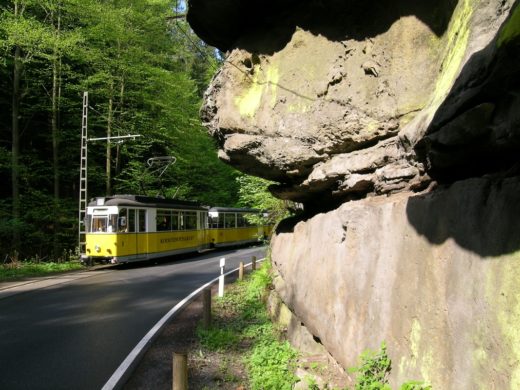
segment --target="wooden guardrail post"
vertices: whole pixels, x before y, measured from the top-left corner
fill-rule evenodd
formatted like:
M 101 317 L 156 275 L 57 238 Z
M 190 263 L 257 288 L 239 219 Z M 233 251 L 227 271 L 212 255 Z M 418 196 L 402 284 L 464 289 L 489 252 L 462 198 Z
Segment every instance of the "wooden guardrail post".
M 211 289 L 210 287 L 203 290 L 203 325 L 204 329 L 209 329 L 211 325 Z
M 256 256 L 252 256 L 252 259 L 251 268 L 253 271 L 256 270 L 256 260 L 257 260 Z
M 173 383 L 172 390 L 187 390 L 188 388 L 187 358 L 187 353 L 173 353 Z
M 240 262 L 239 265 L 239 273 L 238 277 L 239 281 L 242 281 L 243 280 L 244 272 L 244 262 Z
M 220 271 L 218 290 L 218 295 L 219 297 L 223 297 L 224 295 L 224 289 L 225 277 L 224 272 L 225 274 L 225 268 L 226 260 L 225 258 L 221 258 L 220 261 L 220 267 L 221 273 Z

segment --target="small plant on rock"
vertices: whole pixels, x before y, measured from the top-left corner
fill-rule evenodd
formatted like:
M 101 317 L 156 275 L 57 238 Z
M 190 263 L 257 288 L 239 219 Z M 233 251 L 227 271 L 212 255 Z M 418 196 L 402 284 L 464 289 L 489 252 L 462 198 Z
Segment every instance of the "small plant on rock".
M 391 361 L 386 352 L 386 343 L 382 342 L 380 351 L 376 352 L 369 350 L 363 352 L 360 357 L 360 366 L 350 370 L 357 373 L 355 389 L 358 390 L 392 390 L 389 386 L 387 377 L 391 369 Z
M 391 370 L 391 359 L 387 356 L 386 344 L 383 340 L 381 344 L 381 350 L 376 352 L 369 350 L 364 351 L 360 356 L 360 366 L 352 368 L 351 372 L 357 373 L 355 388 L 357 390 L 392 390 L 388 383 L 388 375 Z M 432 386 L 420 381 L 407 381 L 401 385 L 400 390 L 431 390 Z

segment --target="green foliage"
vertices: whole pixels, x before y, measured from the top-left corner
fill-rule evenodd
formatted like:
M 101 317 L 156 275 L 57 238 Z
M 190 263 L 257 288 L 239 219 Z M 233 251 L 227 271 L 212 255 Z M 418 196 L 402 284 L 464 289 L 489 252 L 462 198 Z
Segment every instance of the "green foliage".
M 211 329 L 205 331 L 199 327 L 197 333 L 203 346 L 211 350 L 237 349 L 244 345 L 247 350 L 246 362 L 248 370 L 251 389 L 291 389 L 297 380 L 293 373 L 296 359 L 298 354 L 286 341 L 280 341 L 280 333 L 273 325 L 269 319 L 263 298 L 267 288 L 271 284 L 270 267 L 269 262 L 264 262 L 260 269 L 247 276 L 243 282 L 238 282 L 228 288 L 224 297 L 216 299 L 213 305 L 213 325 Z
M 387 377 L 391 369 L 391 361 L 387 354 L 385 342 L 382 342 L 380 351 L 376 352 L 369 350 L 363 352 L 360 357 L 360 365 L 351 371 L 357 372 L 355 390 L 390 390 L 388 383 Z
M 410 381 L 403 383 L 400 388 L 400 390 L 432 390 L 432 386 L 421 381 Z
M 289 215 L 288 206 L 289 206 L 288 202 L 280 200 L 272 196 L 268 189 L 269 185 L 274 184 L 271 182 L 261 178 L 245 175 L 241 175 L 236 178 L 239 186 L 239 202 L 240 206 L 253 208 L 269 213 L 267 218 L 256 216 L 249 217 L 252 223 L 275 223 Z
M 238 200 L 237 172 L 218 160 L 215 145 L 200 124 L 199 111 L 202 93 L 218 63 L 214 50 L 203 43 L 193 34 L 184 20 L 172 19 L 172 3 L 168 1 L 128 0 L 115 1 L 87 0 L 10 0 L 0 3 L 0 176 L 6 185 L 0 189 L 0 254 L 13 254 L 12 232 L 19 231 L 23 244 L 21 258 L 61 259 L 64 251 L 72 250 L 77 244 L 77 233 L 80 132 L 83 90 L 89 92 L 89 138 L 112 136 L 132 134 L 143 135 L 139 140 L 110 145 L 110 179 L 106 173 L 107 148 L 105 142 L 90 142 L 88 154 L 89 197 L 105 195 L 106 182 L 111 183 L 112 192 L 173 196 L 177 198 L 197 200 L 209 205 L 235 206 Z M 15 52 L 19 52 L 21 64 L 20 99 L 20 199 L 13 199 L 10 186 L 12 169 L 10 149 L 12 130 L 13 77 Z M 161 178 L 148 167 L 147 159 L 159 156 L 175 156 L 177 161 Z M 13 205 L 20 200 L 20 218 L 14 218 Z M 52 99 L 53 88 L 57 88 L 56 101 Z M 53 151 L 57 152 L 57 161 L 53 161 Z M 54 117 L 56 128 L 50 126 Z M 56 195 L 55 181 L 59 190 Z
M 285 389 L 290 390 L 297 381 L 297 379 L 293 373 L 294 367 L 289 363 L 297 358 L 297 352 L 286 342 L 280 342 L 274 339 L 270 340 L 263 340 L 254 347 L 249 362 L 250 380 L 252 389 L 265 389 L 280 390 Z
M 392 390 L 388 384 L 388 376 L 391 370 L 391 359 L 388 357 L 386 344 L 383 340 L 381 344 L 381 349 L 378 351 L 366 350 L 360 356 L 360 365 L 349 370 L 356 373 L 356 377 L 355 390 Z M 420 381 L 407 381 L 401 385 L 400 390 L 431 390 L 431 386 Z
M 234 330 L 230 329 L 225 329 L 215 328 L 205 329 L 200 326 L 197 329 L 197 335 L 202 345 L 210 350 L 217 351 L 226 350 L 224 349 L 230 348 L 236 345 L 239 339 Z
M 262 264 L 260 268 L 251 274 L 250 278 L 247 284 L 246 296 L 247 301 L 251 304 L 258 302 L 272 282 L 272 276 L 271 271 L 272 267 L 270 262 L 266 260 Z
M 248 304 L 248 309 L 244 310 L 243 317 L 258 321 L 262 319 L 262 324 L 253 324 L 246 328 L 243 333 L 250 337 L 254 334 L 257 341 L 254 346 L 248 361 L 251 389 L 291 389 L 298 379 L 294 376 L 295 363 L 298 353 L 285 341 L 280 341 L 276 330 L 268 317 L 262 298 L 272 281 L 269 262 L 264 262 L 259 270 L 253 273 L 249 281 L 243 298 Z
M 269 265 L 264 262 L 261 268 L 255 272 L 251 274 L 247 281 L 239 282 L 235 284 L 233 293 L 228 293 L 215 301 L 213 308 L 216 315 L 214 322 L 214 326 L 209 329 L 205 329 L 200 326 L 197 329 L 197 334 L 202 345 L 211 350 L 217 351 L 236 346 L 242 337 L 260 337 L 268 333 L 272 330 L 268 321 L 267 313 L 263 304 L 261 297 L 270 281 L 269 269 Z M 221 328 L 221 323 L 228 315 L 232 315 L 236 317 L 232 327 Z
M 0 265 L 0 281 L 11 280 L 24 277 L 40 276 L 69 271 L 83 269 L 82 265 L 78 262 L 64 262 L 60 263 L 50 262 L 37 262 L 30 261 L 26 262 L 19 262 L 7 263 Z
M 264 302 L 265 294 L 272 282 L 269 262 L 264 262 L 259 270 L 255 271 L 242 282 L 238 282 L 229 287 L 224 297 L 215 299 L 213 306 L 213 327 L 207 331 L 199 327 L 197 332 L 201 345 L 210 350 L 223 352 L 248 348 L 246 361 L 249 377 L 249 389 L 291 389 L 299 379 L 294 375 L 298 353 L 287 342 L 282 340 L 281 333 L 273 324 L 268 317 Z M 391 360 L 387 353 L 386 343 L 383 342 L 379 351 L 366 350 L 360 356 L 359 366 L 350 370 L 356 373 L 355 390 L 391 390 L 387 380 L 391 369 Z M 401 385 L 400 390 L 432 390 L 431 386 L 419 381 L 408 381 Z M 320 389 L 313 377 L 305 377 L 304 381 L 309 389 Z M 224 367 L 222 378 L 228 378 L 231 374 Z
M 319 385 L 317 384 L 315 379 L 311 376 L 306 376 L 304 379 L 304 380 L 307 384 L 307 386 L 308 390 L 320 390 Z

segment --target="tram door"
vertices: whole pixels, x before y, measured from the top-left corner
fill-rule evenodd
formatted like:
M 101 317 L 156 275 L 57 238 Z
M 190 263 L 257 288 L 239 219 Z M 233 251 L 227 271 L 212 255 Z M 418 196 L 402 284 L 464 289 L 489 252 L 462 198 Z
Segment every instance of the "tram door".
M 148 250 L 148 242 L 146 234 L 139 234 L 146 232 L 146 210 L 142 209 L 128 209 L 128 250 L 135 254 L 137 258 L 142 257 L 146 257 Z
M 199 212 L 199 217 L 200 215 L 199 222 L 199 246 L 199 250 L 209 248 L 209 241 L 208 220 L 208 216 L 207 212 Z
M 147 230 L 146 227 L 147 226 L 146 219 L 146 210 L 144 209 L 137 210 L 138 215 L 137 222 L 137 232 L 141 234 L 137 234 L 137 253 L 141 256 L 146 257 L 148 253 L 148 234 L 145 234 Z

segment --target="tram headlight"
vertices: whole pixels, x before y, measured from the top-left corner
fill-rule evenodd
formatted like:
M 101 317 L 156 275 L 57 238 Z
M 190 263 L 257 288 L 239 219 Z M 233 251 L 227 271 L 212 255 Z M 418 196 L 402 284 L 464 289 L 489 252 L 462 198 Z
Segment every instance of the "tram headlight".
M 95 245 L 95 248 L 94 246 L 95 251 L 99 253 L 101 251 L 101 247 L 99 245 Z

